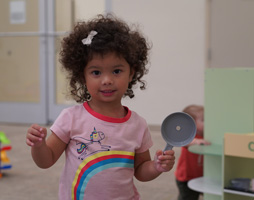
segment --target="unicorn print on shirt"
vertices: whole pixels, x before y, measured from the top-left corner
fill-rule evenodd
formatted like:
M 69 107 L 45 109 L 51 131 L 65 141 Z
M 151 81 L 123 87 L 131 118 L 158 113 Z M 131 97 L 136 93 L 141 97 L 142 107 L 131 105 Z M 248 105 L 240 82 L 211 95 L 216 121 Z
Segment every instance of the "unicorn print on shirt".
M 104 138 L 105 140 L 105 135 L 103 132 L 99 131 L 98 132 L 94 126 L 94 129 L 90 135 L 90 139 L 86 139 L 82 137 L 75 137 L 72 139 L 79 139 L 79 141 L 76 141 L 76 145 L 79 145 L 79 149 L 78 147 L 77 152 L 79 154 L 78 159 L 84 160 L 84 158 L 90 155 L 94 154 L 98 152 L 105 151 L 110 151 L 111 146 L 107 145 L 103 145 L 101 142 Z M 83 142 L 80 142 L 80 139 L 82 141 L 83 139 Z M 89 149 L 93 149 L 92 151 Z M 94 148 L 91 148 L 92 147 Z

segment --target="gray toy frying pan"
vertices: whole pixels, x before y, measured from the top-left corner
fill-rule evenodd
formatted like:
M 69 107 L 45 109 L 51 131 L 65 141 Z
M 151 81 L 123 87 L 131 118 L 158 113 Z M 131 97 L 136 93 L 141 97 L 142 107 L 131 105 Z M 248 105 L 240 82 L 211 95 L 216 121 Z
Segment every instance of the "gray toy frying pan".
M 165 151 L 167 150 L 171 150 L 174 146 L 178 147 L 185 146 L 191 142 L 194 138 L 196 134 L 196 127 L 195 122 L 191 116 L 186 113 L 182 112 L 177 112 L 171 114 L 165 118 L 162 124 L 161 129 L 161 133 L 163 138 L 166 142 L 167 144 L 164 150 Z

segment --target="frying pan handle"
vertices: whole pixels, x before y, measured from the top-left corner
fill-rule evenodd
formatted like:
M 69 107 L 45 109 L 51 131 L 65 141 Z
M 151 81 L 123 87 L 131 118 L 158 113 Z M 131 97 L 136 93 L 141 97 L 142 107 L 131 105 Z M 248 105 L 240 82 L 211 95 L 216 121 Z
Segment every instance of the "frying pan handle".
M 163 152 L 168 150 L 172 150 L 173 146 L 168 144 L 167 144 Z

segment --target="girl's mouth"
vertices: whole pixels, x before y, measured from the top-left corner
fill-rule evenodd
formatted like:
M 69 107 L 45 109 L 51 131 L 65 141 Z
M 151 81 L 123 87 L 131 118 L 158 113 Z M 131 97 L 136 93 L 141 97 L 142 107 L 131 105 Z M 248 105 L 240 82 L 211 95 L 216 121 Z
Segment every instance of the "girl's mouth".
M 104 90 L 100 92 L 105 96 L 112 96 L 114 94 L 115 90 Z

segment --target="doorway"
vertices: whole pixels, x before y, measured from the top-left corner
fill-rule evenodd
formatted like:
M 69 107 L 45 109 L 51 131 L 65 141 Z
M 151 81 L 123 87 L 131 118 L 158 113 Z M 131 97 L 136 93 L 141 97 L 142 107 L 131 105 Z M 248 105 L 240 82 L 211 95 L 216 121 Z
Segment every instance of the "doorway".
M 81 0 L 4 0 L 0 2 L 0 99 L 0 122 L 9 123 L 29 123 L 49 124 L 58 116 L 62 109 L 74 104 L 73 101 L 66 99 L 67 84 L 59 62 L 58 57 L 61 39 L 72 29 L 76 21 L 87 19 L 94 16 L 99 13 L 107 12 L 109 1 L 94 0 L 96 1 Z

